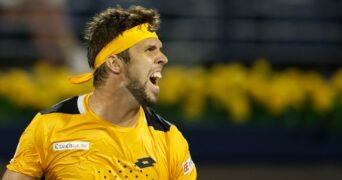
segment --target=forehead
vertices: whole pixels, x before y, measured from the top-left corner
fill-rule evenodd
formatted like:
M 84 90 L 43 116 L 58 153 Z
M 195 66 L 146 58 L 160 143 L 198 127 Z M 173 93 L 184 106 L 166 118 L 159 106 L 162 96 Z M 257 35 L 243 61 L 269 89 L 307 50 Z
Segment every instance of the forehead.
M 155 38 L 147 38 L 143 40 L 142 40 L 131 47 L 131 49 L 140 48 L 145 48 L 151 46 L 162 47 L 162 43 L 159 39 Z

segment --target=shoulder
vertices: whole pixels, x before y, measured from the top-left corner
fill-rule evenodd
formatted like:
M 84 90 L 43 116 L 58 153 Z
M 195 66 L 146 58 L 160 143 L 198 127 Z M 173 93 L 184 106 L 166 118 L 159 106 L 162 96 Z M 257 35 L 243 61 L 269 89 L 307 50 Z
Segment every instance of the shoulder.
M 152 109 L 148 107 L 144 107 L 144 111 L 146 118 L 146 119 L 148 126 L 150 126 L 154 128 L 154 130 L 165 132 L 169 132 L 172 126 L 175 126 L 169 122 L 162 117 L 158 114 Z
M 42 115 L 54 113 L 72 114 L 80 114 L 80 110 L 79 106 L 81 99 L 82 101 L 82 96 L 76 96 L 69 98 L 62 101 L 56 104 L 51 107 L 41 111 L 40 112 Z

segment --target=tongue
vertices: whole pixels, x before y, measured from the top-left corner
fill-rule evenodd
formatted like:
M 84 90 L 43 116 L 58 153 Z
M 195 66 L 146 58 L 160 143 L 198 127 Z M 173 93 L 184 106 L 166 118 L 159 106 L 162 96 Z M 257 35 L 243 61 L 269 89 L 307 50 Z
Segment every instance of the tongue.
M 150 77 L 150 80 L 153 85 L 157 84 L 156 83 L 156 79 L 152 77 Z

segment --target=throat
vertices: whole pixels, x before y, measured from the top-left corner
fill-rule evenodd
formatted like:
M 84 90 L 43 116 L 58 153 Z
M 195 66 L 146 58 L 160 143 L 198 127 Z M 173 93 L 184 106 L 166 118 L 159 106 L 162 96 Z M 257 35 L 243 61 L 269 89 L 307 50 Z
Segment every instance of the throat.
M 127 111 L 124 113 L 119 113 L 124 111 L 122 111 L 114 110 L 113 113 L 109 112 L 110 113 L 104 113 L 103 118 L 105 120 L 117 126 L 124 127 L 134 127 L 137 125 L 139 118 L 140 111 L 138 110 L 133 110 Z
M 89 98 L 88 102 L 88 106 L 93 113 L 101 119 L 110 123 L 117 126 L 124 127 L 134 127 L 136 126 L 139 119 L 140 111 L 140 106 L 138 105 L 133 107 L 126 104 L 118 103 L 114 103 L 107 101 L 111 98 L 107 98 L 107 100 L 101 100 L 100 98 L 96 98 L 93 93 Z

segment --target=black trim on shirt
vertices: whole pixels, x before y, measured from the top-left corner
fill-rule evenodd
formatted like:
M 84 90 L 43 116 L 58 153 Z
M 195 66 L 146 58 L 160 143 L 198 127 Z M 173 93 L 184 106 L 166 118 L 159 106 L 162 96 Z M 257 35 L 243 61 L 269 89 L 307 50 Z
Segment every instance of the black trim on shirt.
M 40 112 L 42 114 L 58 113 L 71 114 L 80 114 L 77 103 L 78 99 L 78 96 L 74 96 L 59 103 L 47 109 Z M 152 126 L 155 130 L 157 130 L 165 132 L 169 131 L 171 124 L 159 115 L 155 113 L 151 108 L 145 107 L 143 108 L 145 113 L 148 126 Z
M 155 130 L 157 130 L 165 132 L 169 131 L 171 124 L 172 123 L 170 123 L 156 113 L 150 108 L 146 107 L 143 108 L 145 113 L 148 125 L 148 126 L 152 126 Z
M 55 105 L 48 109 L 44 110 L 39 113 L 43 114 L 57 113 L 74 114 L 80 114 L 77 104 L 78 96 L 74 96 L 59 103 Z

